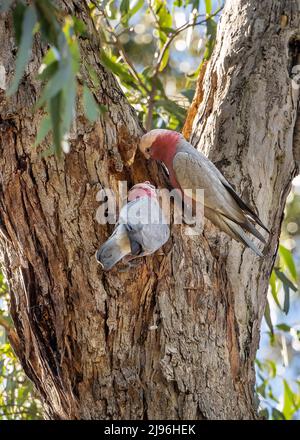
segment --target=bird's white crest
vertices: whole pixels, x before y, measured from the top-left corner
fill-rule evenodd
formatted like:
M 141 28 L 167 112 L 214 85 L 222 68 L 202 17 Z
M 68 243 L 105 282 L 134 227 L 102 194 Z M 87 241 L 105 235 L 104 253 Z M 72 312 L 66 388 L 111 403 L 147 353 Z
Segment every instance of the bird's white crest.
M 156 188 L 148 181 L 145 182 L 136 184 L 130 190 L 128 195 L 128 199 L 129 201 L 133 200 L 138 197 L 146 196 L 147 195 L 149 197 L 156 198 Z
M 170 130 L 164 129 L 154 129 L 142 136 L 139 147 L 141 151 L 148 160 L 150 158 L 150 154 L 147 153 L 147 149 L 150 148 L 155 141 L 159 135 L 167 134 L 170 133 Z

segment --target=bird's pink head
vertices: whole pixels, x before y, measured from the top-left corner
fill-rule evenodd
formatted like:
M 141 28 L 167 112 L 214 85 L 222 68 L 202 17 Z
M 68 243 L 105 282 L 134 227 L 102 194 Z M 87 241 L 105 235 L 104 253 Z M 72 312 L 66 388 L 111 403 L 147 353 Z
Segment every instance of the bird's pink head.
M 148 181 L 147 181 L 143 183 L 139 183 L 133 186 L 130 190 L 128 196 L 128 200 L 129 202 L 143 197 L 156 198 L 156 190 L 154 186 Z
M 163 129 L 154 129 L 142 136 L 139 147 L 141 151 L 147 159 L 151 158 L 157 160 L 161 160 L 166 164 L 172 159 L 176 152 L 176 148 L 178 143 L 183 137 L 181 134 L 175 131 Z

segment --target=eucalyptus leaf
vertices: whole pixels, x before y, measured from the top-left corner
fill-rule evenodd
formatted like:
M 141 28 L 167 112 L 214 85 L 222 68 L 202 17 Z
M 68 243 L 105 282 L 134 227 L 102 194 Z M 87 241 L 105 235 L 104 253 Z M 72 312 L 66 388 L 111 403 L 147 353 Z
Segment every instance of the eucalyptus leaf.
M 278 324 L 277 323 L 276 328 L 279 330 L 287 332 L 290 332 L 291 327 L 288 325 L 284 323 L 280 323 L 282 324 Z
M 293 258 L 292 252 L 281 244 L 279 246 L 279 254 L 280 256 L 284 261 L 290 273 L 290 274 L 295 282 L 297 281 L 297 273 L 295 264 Z
M 117 63 L 115 59 L 107 54 L 103 51 L 101 51 L 101 60 L 105 67 L 106 67 L 120 78 L 120 80 L 128 84 L 135 85 L 134 78 L 130 75 L 125 67 L 119 63 Z
M 60 92 L 50 99 L 49 105 L 50 113 L 52 124 L 52 130 L 54 147 L 54 151 L 57 156 L 60 156 L 61 152 L 62 134 L 61 118 L 62 104 L 62 92 Z
M 286 285 L 291 289 L 296 292 L 297 290 L 297 288 L 289 279 L 282 271 L 277 268 L 275 268 L 275 273 L 278 279 L 280 279 L 284 285 Z
M 58 70 L 59 66 L 59 62 L 55 61 L 44 68 L 38 75 L 38 79 L 42 81 L 46 81 L 50 79 Z
M 24 16 L 26 9 L 26 7 L 24 3 L 20 2 L 18 2 L 13 10 L 13 18 L 14 26 L 15 38 L 18 45 L 20 44 L 21 37 L 22 33 L 22 27 Z
M 48 114 L 43 119 L 40 125 L 34 145 L 34 147 L 38 146 L 48 134 L 51 128 L 51 120 Z
M 207 15 L 210 15 L 212 11 L 212 0 L 205 0 L 205 4 L 206 12 Z
M 144 0 L 137 0 L 137 1 L 133 7 L 129 9 L 128 14 L 128 19 L 132 18 L 144 5 L 145 4 Z
M 276 304 L 280 310 L 282 309 L 278 298 L 278 294 L 276 280 L 276 275 L 274 270 L 273 270 L 270 277 L 269 284 L 270 282 L 271 292 L 272 296 Z
M 56 95 L 62 90 L 65 85 L 67 81 L 72 80 L 71 66 L 69 62 L 64 64 L 60 65 L 56 73 L 54 74 L 45 87 L 41 96 L 38 101 L 37 106 L 39 108 Z
M 295 405 L 294 396 L 294 394 L 288 383 L 284 378 L 283 380 L 284 392 L 284 396 L 283 408 L 282 412 L 286 420 L 291 420 L 293 415 L 297 410 L 298 409 Z
M 271 318 L 269 302 L 267 301 L 264 315 L 266 322 L 269 328 L 272 335 L 274 334 L 274 331 L 272 322 Z
M 22 36 L 19 47 L 16 62 L 15 74 L 11 85 L 7 93 L 8 97 L 9 96 L 13 95 L 17 90 L 27 64 L 29 60 L 32 46 L 33 38 L 33 32 L 37 19 L 35 8 L 32 6 L 28 6 L 24 14 L 22 25 Z
M 284 314 L 288 314 L 290 306 L 290 290 L 287 284 L 283 284 L 284 294 L 284 302 L 283 311 L 286 313 Z
M 97 104 L 93 95 L 87 86 L 85 85 L 83 89 L 83 101 L 84 109 L 86 116 L 91 123 L 95 122 L 99 116 L 99 108 Z

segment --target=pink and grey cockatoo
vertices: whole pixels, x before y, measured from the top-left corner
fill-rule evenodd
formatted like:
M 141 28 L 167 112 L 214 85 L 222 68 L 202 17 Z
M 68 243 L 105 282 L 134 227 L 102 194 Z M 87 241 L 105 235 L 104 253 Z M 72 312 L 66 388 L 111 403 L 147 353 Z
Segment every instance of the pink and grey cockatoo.
M 190 190 L 195 194 L 197 189 L 204 189 L 204 214 L 211 222 L 236 240 L 251 248 L 258 255 L 263 257 L 262 253 L 246 234 L 245 231 L 249 232 L 265 244 L 265 239 L 255 228 L 252 223 L 256 223 L 269 233 L 269 231 L 259 218 L 246 204 L 238 195 L 216 167 L 204 154 L 197 150 L 179 133 L 174 131 L 162 129 L 154 129 L 147 133 L 141 138 L 140 145 L 140 150 L 147 159 L 152 159 L 163 162 L 168 171 L 171 185 L 183 194 Z
M 109 270 L 118 262 L 123 259 L 124 263 L 136 258 L 152 254 L 165 244 L 169 238 L 170 233 L 168 225 L 158 202 L 155 187 L 148 182 L 137 184 L 130 189 L 128 196 L 128 203 L 121 209 L 118 221 L 112 234 L 96 253 L 96 259 L 100 263 L 104 270 Z

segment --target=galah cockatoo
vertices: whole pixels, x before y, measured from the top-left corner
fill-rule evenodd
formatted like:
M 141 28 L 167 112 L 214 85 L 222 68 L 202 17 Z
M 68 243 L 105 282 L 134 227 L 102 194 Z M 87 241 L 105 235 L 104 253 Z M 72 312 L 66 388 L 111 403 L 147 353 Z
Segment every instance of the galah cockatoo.
M 128 196 L 128 203 L 121 209 L 118 221 L 112 234 L 96 253 L 96 259 L 100 263 L 104 270 L 109 270 L 118 262 L 122 259 L 126 262 L 136 258 L 152 254 L 167 242 L 170 234 L 169 227 L 158 202 L 155 187 L 148 182 L 137 184 L 130 189 Z
M 174 131 L 162 129 L 154 129 L 147 133 L 141 138 L 140 145 L 140 150 L 147 159 L 152 159 L 163 162 L 168 171 L 171 185 L 183 194 L 190 195 L 192 190 L 193 198 L 197 189 L 204 189 L 204 215 L 216 226 L 233 238 L 241 242 L 252 249 L 257 255 L 262 256 L 264 255 L 249 238 L 244 231 L 250 232 L 261 241 L 265 244 L 265 239 L 255 228 L 252 223 L 256 223 L 269 233 L 269 231 L 255 213 L 246 204 L 238 195 L 217 168 L 204 154 L 197 150 L 188 142 L 184 138 L 180 133 Z M 191 202 L 198 202 L 194 198 Z

